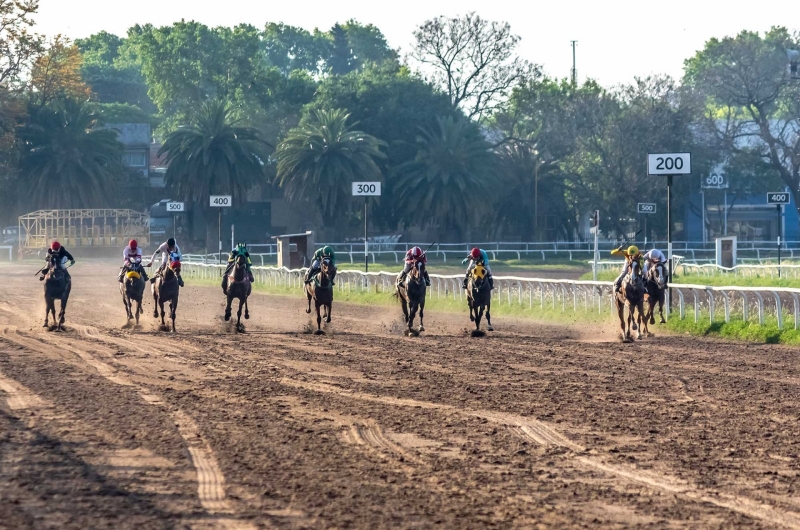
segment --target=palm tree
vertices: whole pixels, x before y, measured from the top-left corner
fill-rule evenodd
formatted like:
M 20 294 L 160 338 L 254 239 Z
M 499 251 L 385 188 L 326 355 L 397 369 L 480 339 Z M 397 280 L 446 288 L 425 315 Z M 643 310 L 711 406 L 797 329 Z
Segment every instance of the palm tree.
M 313 110 L 309 118 L 301 122 L 300 126 L 290 131 L 276 151 L 278 184 L 285 189 L 287 198 L 296 203 L 306 201 L 318 209 L 327 225 L 332 223 L 350 201 L 352 181 L 381 179 L 381 171 L 376 161 L 387 158 L 381 149 L 386 146 L 385 142 L 363 132 L 351 129 L 356 125 L 348 125 L 349 114 L 343 108 L 327 111 Z
M 67 100 L 50 104 L 33 112 L 26 123 L 19 131 L 19 137 L 22 143 L 21 178 L 27 194 L 38 208 L 81 208 L 106 206 L 113 201 L 118 180 L 123 172 L 122 159 L 123 147 L 113 130 L 99 128 L 99 118 L 86 103 Z
M 234 202 L 244 201 L 247 192 L 266 181 L 266 170 L 268 144 L 256 128 L 239 126 L 240 120 L 234 116 L 231 108 L 225 101 L 208 101 L 201 106 L 191 125 L 182 126 L 167 136 L 158 154 L 165 154 L 165 161 L 167 165 L 166 184 L 176 191 L 178 195 L 206 205 L 210 194 L 232 194 Z
M 442 230 L 460 232 L 472 225 L 479 225 L 481 216 L 490 209 L 495 177 L 494 156 L 488 144 L 474 124 L 466 119 L 438 118 L 436 127 L 428 130 L 423 129 L 417 139 L 418 150 L 414 160 L 402 164 L 395 169 L 396 180 L 393 185 L 398 201 L 397 207 L 404 217 L 406 225 L 418 223 L 422 226 L 437 226 Z

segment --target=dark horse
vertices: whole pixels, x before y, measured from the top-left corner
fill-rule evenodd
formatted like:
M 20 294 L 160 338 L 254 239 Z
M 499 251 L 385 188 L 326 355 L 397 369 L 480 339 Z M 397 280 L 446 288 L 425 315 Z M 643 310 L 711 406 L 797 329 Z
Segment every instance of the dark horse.
M 139 324 L 139 316 L 143 311 L 142 305 L 143 295 L 145 288 L 145 282 L 142 276 L 143 272 L 141 262 L 141 258 L 137 257 L 130 260 L 123 284 L 120 285 L 120 290 L 127 315 L 128 322 L 135 318 L 137 327 Z M 132 309 L 135 301 L 136 309 Z
M 667 285 L 667 276 L 666 267 L 664 263 L 660 261 L 656 261 L 651 264 L 648 270 L 646 282 L 646 291 L 645 298 L 648 303 L 648 308 L 645 320 L 651 324 L 655 324 L 654 314 L 656 305 L 658 305 L 661 325 L 666 323 L 663 312 L 663 308 L 665 303 L 665 293 Z
M 479 262 L 471 272 L 467 285 L 467 299 L 470 312 L 470 320 L 476 323 L 476 328 L 473 334 L 481 334 L 480 323 L 485 309 L 486 320 L 488 324 L 488 331 L 493 331 L 490 314 L 491 302 L 491 288 L 488 281 L 486 269 Z
M 622 281 L 620 292 L 615 293 L 615 301 L 621 328 L 623 342 L 632 342 L 631 331 L 637 331 L 637 338 L 642 339 L 641 326 L 644 324 L 645 331 L 649 333 L 647 329 L 647 321 L 643 321 L 644 312 L 643 307 L 645 288 L 644 281 L 638 261 L 632 261 L 629 272 Z M 634 314 L 638 309 L 638 327 Z M 628 307 L 628 315 L 626 320 L 625 316 L 625 308 Z
M 244 327 L 241 323 L 242 308 L 244 305 L 245 313 L 245 319 L 249 319 L 249 310 L 247 304 L 247 300 L 252 291 L 252 287 L 249 276 L 246 269 L 246 260 L 245 256 L 240 254 L 236 259 L 234 266 L 228 278 L 227 289 L 226 293 L 227 297 L 227 305 L 225 311 L 225 321 L 229 321 L 232 313 L 231 307 L 233 299 L 239 299 L 239 305 L 237 315 L 236 331 L 244 332 Z
M 396 286 L 396 294 L 400 300 L 405 322 L 408 322 L 408 334 L 415 334 L 413 328 L 413 324 L 417 311 L 419 311 L 420 323 L 419 328 L 417 333 L 424 331 L 424 324 L 423 324 L 426 293 L 426 285 L 423 276 L 422 269 L 424 265 L 421 261 L 417 261 L 407 276 L 404 282 Z
M 65 321 L 65 313 L 71 289 L 71 279 L 68 273 L 60 267 L 56 254 L 49 259 L 45 277 L 44 290 L 44 294 L 46 306 L 46 315 L 43 327 L 49 328 L 49 317 L 52 312 L 55 331 L 64 331 L 63 325 Z M 56 317 L 55 302 L 56 299 L 60 300 L 60 311 L 58 317 Z
M 311 301 L 314 300 L 316 310 L 318 329 L 315 334 L 323 334 L 321 327 L 322 318 L 320 308 L 324 306 L 324 313 L 327 323 L 331 323 L 331 316 L 333 296 L 333 287 L 332 278 L 335 273 L 333 266 L 329 258 L 324 258 L 320 266 L 320 270 L 305 287 L 308 303 L 307 313 L 311 314 Z
M 180 271 L 180 261 L 174 260 L 168 266 L 164 268 L 164 272 L 156 280 L 152 285 L 152 289 L 155 305 L 153 316 L 158 319 L 160 308 L 161 322 L 160 330 L 165 331 L 171 330 L 166 324 L 164 319 L 165 315 L 164 304 L 169 301 L 170 311 L 170 316 L 172 324 L 171 331 L 175 333 L 175 322 L 179 296 L 179 285 L 176 271 Z

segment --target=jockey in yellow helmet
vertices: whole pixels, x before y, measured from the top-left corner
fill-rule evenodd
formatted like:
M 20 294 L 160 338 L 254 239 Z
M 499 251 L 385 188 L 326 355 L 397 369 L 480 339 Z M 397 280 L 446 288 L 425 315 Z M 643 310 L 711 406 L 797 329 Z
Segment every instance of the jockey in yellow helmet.
M 642 268 L 642 256 L 637 246 L 633 245 L 625 249 L 621 246 L 611 251 L 611 255 L 616 256 L 625 256 L 625 262 L 620 274 L 614 283 L 614 292 L 619 292 L 624 277 L 630 272 L 631 264 L 635 261 L 637 261 L 641 272 Z

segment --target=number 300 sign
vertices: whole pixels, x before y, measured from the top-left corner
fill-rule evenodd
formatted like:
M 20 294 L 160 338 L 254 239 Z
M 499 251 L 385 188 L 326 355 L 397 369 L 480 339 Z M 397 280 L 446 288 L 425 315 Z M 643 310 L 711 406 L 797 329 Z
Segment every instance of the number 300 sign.
M 381 196 L 381 182 L 352 182 L 352 196 Z

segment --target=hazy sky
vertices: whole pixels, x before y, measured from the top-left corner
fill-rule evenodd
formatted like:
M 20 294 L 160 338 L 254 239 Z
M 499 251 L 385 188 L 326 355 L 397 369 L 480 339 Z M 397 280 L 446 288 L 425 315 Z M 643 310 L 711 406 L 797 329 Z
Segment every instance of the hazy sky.
M 38 31 L 47 35 L 61 33 L 72 38 L 84 37 L 102 30 L 121 35 L 133 24 L 166 25 L 181 19 L 196 20 L 209 25 L 233 25 L 247 23 L 260 27 L 267 22 L 282 22 L 307 28 L 329 29 L 334 23 L 354 18 L 363 23 L 373 23 L 382 30 L 392 47 L 408 51 L 414 28 L 425 20 L 440 15 L 453 16 L 473 10 L 489 20 L 508 21 L 514 32 L 522 37 L 519 52 L 521 56 L 542 66 L 550 76 L 568 77 L 572 59 L 570 40 L 577 40 L 577 65 L 580 79 L 592 77 L 607 85 L 631 81 L 633 77 L 663 72 L 680 78 L 683 63 L 710 38 L 736 34 L 743 29 L 763 31 L 775 25 L 783 25 L 794 31 L 800 29 L 800 4 L 795 0 L 760 0 L 756 2 L 705 0 L 658 2 L 643 0 L 516 0 L 512 1 L 442 0 L 377 1 L 373 0 L 226 0 L 40 0 Z

